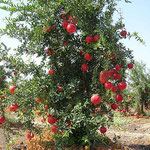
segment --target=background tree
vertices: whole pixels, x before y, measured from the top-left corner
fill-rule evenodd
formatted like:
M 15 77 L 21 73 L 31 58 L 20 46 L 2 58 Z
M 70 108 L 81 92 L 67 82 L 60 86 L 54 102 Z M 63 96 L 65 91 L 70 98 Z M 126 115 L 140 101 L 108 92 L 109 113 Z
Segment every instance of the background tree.
M 135 99 L 137 108 L 136 108 L 138 112 L 144 114 L 144 105 L 147 109 L 148 107 L 148 105 L 150 101 L 150 93 L 149 95 L 150 91 L 150 78 L 148 69 L 147 69 L 145 64 L 142 62 L 136 62 L 134 66 L 134 68 L 130 73 L 129 78 L 130 76 L 131 84 L 132 88 L 130 88 L 132 92 L 132 97 Z M 137 109 L 140 107 L 140 110 Z
M 121 17 L 117 22 L 113 22 L 113 15 L 116 10 L 116 0 L 94 0 L 84 1 L 74 0 L 40 1 L 29 0 L 26 2 L 18 1 L 18 4 L 12 2 L 11 0 L 7 1 L 2 0 L 0 4 L 5 4 L 0 8 L 10 12 L 10 16 L 6 20 L 6 29 L 1 29 L 1 33 L 8 35 L 19 40 L 20 44 L 15 50 L 15 54 L 7 58 L 10 64 L 14 64 L 16 72 L 12 77 L 11 87 L 8 90 L 8 105 L 10 105 L 10 110 L 14 111 L 18 114 L 18 118 L 23 122 L 25 129 L 32 131 L 27 134 L 27 138 L 33 138 L 33 133 L 41 134 L 41 129 L 36 129 L 34 122 L 35 114 L 40 115 L 44 118 L 48 119 L 48 124 L 43 125 L 43 128 L 50 126 L 50 130 L 54 133 L 54 138 L 56 139 L 55 146 L 70 146 L 74 144 L 85 145 L 89 145 L 103 141 L 104 136 L 97 133 L 98 128 L 103 135 L 106 132 L 106 128 L 110 126 L 113 120 L 113 116 L 112 109 L 115 110 L 117 104 L 123 100 L 122 91 L 126 88 L 125 75 L 125 71 L 128 67 L 127 63 L 127 59 L 132 62 L 132 58 L 131 51 L 122 44 L 119 40 L 133 36 L 125 30 Z M 26 63 L 22 57 L 25 56 L 29 58 Z M 47 118 L 45 112 L 49 114 Z

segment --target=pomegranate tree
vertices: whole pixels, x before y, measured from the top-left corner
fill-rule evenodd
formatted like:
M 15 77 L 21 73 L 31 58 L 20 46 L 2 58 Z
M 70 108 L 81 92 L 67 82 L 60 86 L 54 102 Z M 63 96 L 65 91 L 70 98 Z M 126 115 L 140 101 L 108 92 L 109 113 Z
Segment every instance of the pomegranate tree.
M 3 34 L 9 35 L 13 38 L 16 38 L 21 42 L 14 52 L 14 56 L 6 57 L 4 63 L 9 63 L 9 65 L 14 66 L 12 72 L 18 72 L 15 76 L 10 76 L 10 83 L 11 87 L 6 89 L 7 97 L 6 105 L 10 106 L 10 110 L 18 115 L 18 120 L 22 121 L 26 130 L 28 130 L 27 137 L 29 139 L 34 138 L 34 134 L 40 135 L 42 129 L 37 129 L 34 121 L 35 117 L 41 117 L 42 125 L 43 128 L 48 127 L 55 139 L 55 147 L 78 145 L 89 145 L 92 143 L 99 143 L 104 136 L 103 134 L 107 132 L 107 128 L 112 124 L 113 111 L 115 111 L 124 98 L 124 92 L 129 83 L 126 82 L 125 71 L 134 67 L 126 61 L 133 62 L 133 57 L 131 51 L 124 46 L 120 39 L 124 39 L 131 35 L 124 27 L 121 19 L 112 23 L 113 14 L 116 9 L 113 1 L 89 1 L 66 1 L 44 1 L 38 0 L 27 3 L 20 3 L 12 5 L 11 2 L 9 7 L 3 7 L 12 13 L 16 13 L 13 19 L 9 18 L 6 26 L 7 28 L 3 30 Z M 21 56 L 29 57 L 27 61 Z M 9 0 L 6 4 L 9 5 Z

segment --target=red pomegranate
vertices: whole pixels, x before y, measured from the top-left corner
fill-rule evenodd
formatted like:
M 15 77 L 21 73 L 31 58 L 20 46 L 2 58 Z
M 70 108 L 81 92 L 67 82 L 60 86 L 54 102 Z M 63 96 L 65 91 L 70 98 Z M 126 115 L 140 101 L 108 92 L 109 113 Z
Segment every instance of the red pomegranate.
M 89 68 L 87 64 L 83 64 L 81 68 L 83 71 L 87 71 Z
M 118 83 L 118 87 L 121 91 L 122 90 L 126 89 L 127 85 L 126 82 L 122 82 Z
M 112 89 L 110 88 L 114 85 L 110 82 L 106 82 L 105 85 L 106 90 L 107 89 Z
M 117 92 L 118 88 L 116 86 L 112 86 L 111 89 L 111 90 L 113 93 Z
M 121 74 L 120 76 L 117 72 L 113 74 L 114 81 L 115 80 L 119 80 L 121 78 Z
M 99 38 L 100 40 L 100 35 L 95 35 L 93 39 L 95 43 L 96 43 Z
M 112 77 L 115 72 L 115 70 L 114 69 L 110 69 L 109 72 L 109 76 L 111 76 Z
M 50 69 L 49 71 L 49 75 L 54 75 L 55 74 L 55 70 L 54 69 Z
M 91 54 L 87 54 L 87 52 L 84 56 L 85 60 L 90 61 L 91 61 L 93 57 L 92 56 Z
M 123 99 L 123 98 L 122 94 L 118 93 L 120 94 L 117 94 L 115 98 L 117 102 L 118 100 L 120 103 Z
M 126 36 L 127 35 L 127 31 L 123 30 L 122 30 L 120 34 L 122 36 Z
M 67 29 L 68 23 L 68 21 L 64 20 L 62 24 L 63 28 L 66 29 Z
M 60 86 L 58 86 L 57 90 L 60 92 L 64 91 L 62 90 L 64 89 Z
M 56 133 L 58 130 L 58 126 L 55 125 L 51 127 L 51 131 L 54 133 Z
M 17 72 L 12 73 L 15 75 L 17 75 Z
M 16 88 L 16 86 L 10 86 L 9 89 L 10 92 L 14 92 L 14 91 Z
M 117 63 L 115 67 L 117 72 L 118 71 L 120 70 L 120 65 L 118 64 Z
M 52 126 L 55 122 L 55 118 L 53 117 L 48 117 L 48 123 L 52 124 Z
M 129 69 L 131 69 L 135 66 L 131 63 L 129 63 L 128 66 Z
M 104 70 L 100 72 L 100 77 L 104 78 L 108 78 L 109 76 L 109 72 L 110 71 Z
M 32 139 L 34 136 L 34 134 L 30 132 L 26 133 L 26 136 L 28 139 Z
M 71 34 L 74 32 L 76 32 L 76 26 L 73 24 L 69 24 L 67 27 L 67 31 Z
M 18 108 L 19 107 L 18 104 L 11 104 L 10 107 L 10 111 L 16 111 Z
M 99 104 L 101 102 L 102 98 L 97 94 L 93 95 L 91 98 L 91 102 L 95 105 Z
M 99 82 L 103 84 L 107 82 L 107 78 L 104 78 L 100 77 L 99 80 Z
M 118 106 L 117 104 L 111 104 L 111 108 L 114 110 L 116 110 Z
M 100 132 L 104 134 L 107 130 L 105 127 L 101 127 L 100 130 Z
M 91 36 L 87 36 L 86 39 L 87 44 L 88 43 L 92 43 L 93 41 L 93 37 Z
M 67 127 L 73 126 L 71 124 L 71 122 L 67 122 Z
M 38 97 L 36 100 L 37 103 L 40 103 L 44 100 L 42 98 Z
M 4 116 L 0 116 L 0 123 L 5 123 L 5 117 Z

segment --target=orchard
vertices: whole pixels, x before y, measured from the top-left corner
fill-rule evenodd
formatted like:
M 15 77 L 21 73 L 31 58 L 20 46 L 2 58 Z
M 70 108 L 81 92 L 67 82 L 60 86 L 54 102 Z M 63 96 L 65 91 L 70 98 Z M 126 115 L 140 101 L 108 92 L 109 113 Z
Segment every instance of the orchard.
M 96 0 L 92 1 L 64 0 L 49 1 L 45 0 L 28 0 L 24 2 L 18 1 L 18 4 L 8 1 L 4 1 L 0 2 L 2 9 L 10 12 L 10 17 L 6 19 L 6 28 L 0 30 L 1 35 L 7 35 L 12 38 L 16 38 L 20 44 L 17 48 L 13 50 L 14 55 L 11 54 L 11 50 L 5 48 L 8 46 L 1 45 L 1 54 L 0 58 L 6 71 L 6 78 L 10 80 L 5 91 L 7 96 L 6 101 L 2 101 L 0 112 L 0 123 L 7 127 L 7 120 L 5 117 L 4 107 L 8 107 L 10 111 L 17 115 L 17 117 L 22 123 L 26 132 L 26 138 L 30 140 L 36 136 L 40 136 L 45 128 L 49 130 L 52 134 L 55 142 L 52 144 L 48 144 L 49 148 L 71 147 L 73 145 L 77 145 L 90 146 L 94 144 L 101 143 L 106 139 L 105 135 L 108 129 L 113 123 L 113 116 L 119 105 L 121 105 L 124 99 L 124 92 L 128 87 L 128 83 L 126 77 L 126 70 L 131 71 L 134 67 L 133 52 L 124 46 L 122 39 L 130 38 L 134 35 L 129 32 L 122 21 L 121 16 L 117 21 L 113 21 L 113 16 L 116 11 L 117 0 Z M 35 124 L 35 119 L 41 115 L 42 128 L 37 128 Z M 25 62 L 24 57 L 29 59 Z

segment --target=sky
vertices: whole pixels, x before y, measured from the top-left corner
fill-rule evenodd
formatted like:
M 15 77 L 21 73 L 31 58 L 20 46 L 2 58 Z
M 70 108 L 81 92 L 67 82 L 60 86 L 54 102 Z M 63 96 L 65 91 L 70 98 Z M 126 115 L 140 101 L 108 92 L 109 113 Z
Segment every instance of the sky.
M 143 45 L 134 39 L 129 40 L 127 39 L 123 40 L 124 45 L 132 50 L 133 50 L 134 59 L 138 61 L 143 61 L 149 69 L 150 67 L 150 40 L 149 36 L 150 32 L 150 0 L 130 0 L 133 2 L 131 3 L 125 3 L 124 0 L 122 0 L 118 5 L 117 7 L 121 9 L 124 20 L 122 21 L 124 22 L 126 26 L 125 25 L 126 30 L 132 33 L 133 32 L 138 32 L 140 37 L 143 38 L 146 44 L 146 46 Z M 16 48 L 18 44 L 19 44 L 17 40 L 13 39 L 11 39 L 5 36 L 5 37 L 0 38 L 0 42 L 2 42 L 6 43 L 9 47 L 14 48 Z M 5 22 L 1 19 L 3 18 L 7 16 L 8 16 L 8 12 L 6 12 L 2 10 L 0 10 L 0 28 L 4 28 L 5 26 Z

